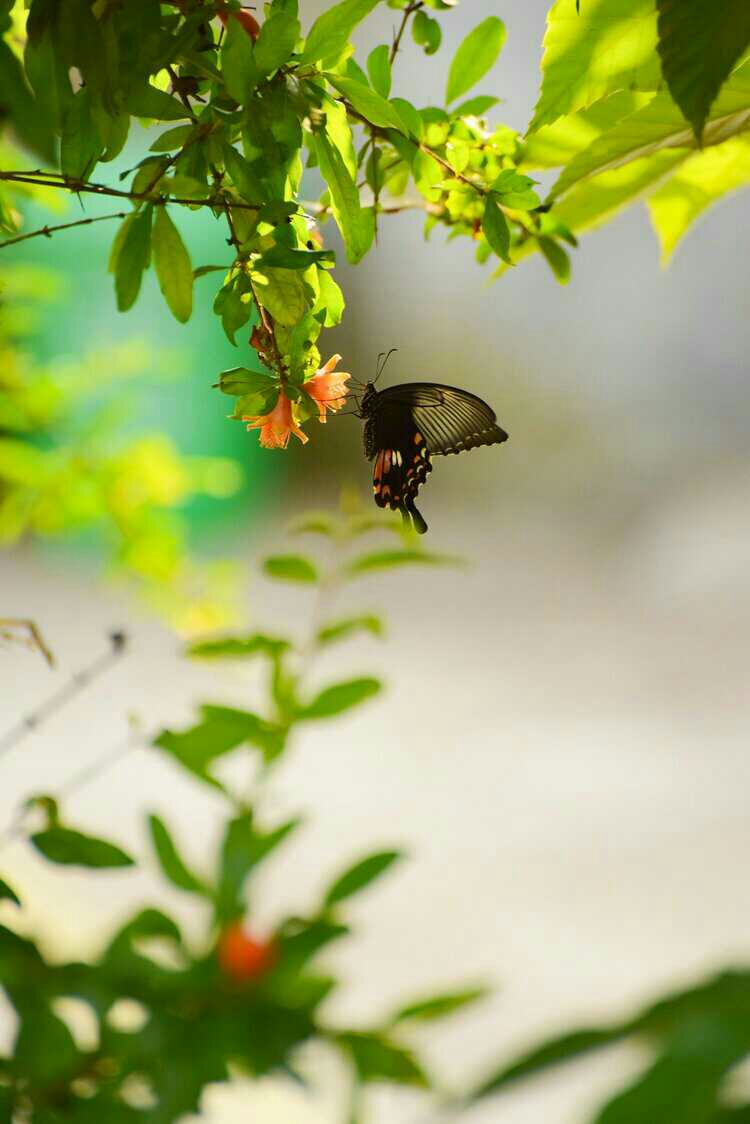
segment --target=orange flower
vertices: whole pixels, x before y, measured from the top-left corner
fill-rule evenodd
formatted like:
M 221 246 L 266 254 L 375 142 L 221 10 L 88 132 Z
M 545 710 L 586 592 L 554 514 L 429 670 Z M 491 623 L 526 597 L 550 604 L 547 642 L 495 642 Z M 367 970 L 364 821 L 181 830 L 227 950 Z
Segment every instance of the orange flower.
M 319 369 L 315 376 L 304 383 L 304 390 L 318 403 L 320 423 L 326 423 L 326 408 L 332 412 L 342 408 L 346 402 L 347 396 L 346 380 L 351 377 L 349 373 L 341 372 L 335 372 L 334 369 L 342 357 L 337 354 L 329 359 L 323 367 Z
M 217 955 L 219 963 L 224 973 L 236 982 L 243 983 L 258 979 L 270 971 L 277 959 L 277 953 L 274 944 L 270 941 L 259 939 L 245 932 L 240 921 L 236 921 L 221 932 L 217 946 Z
M 260 445 L 265 448 L 286 448 L 292 432 L 303 444 L 307 442 L 308 438 L 295 422 L 292 410 L 292 403 L 280 389 L 278 400 L 274 408 L 267 415 L 253 416 L 246 416 L 242 419 L 248 422 L 247 430 L 260 429 Z

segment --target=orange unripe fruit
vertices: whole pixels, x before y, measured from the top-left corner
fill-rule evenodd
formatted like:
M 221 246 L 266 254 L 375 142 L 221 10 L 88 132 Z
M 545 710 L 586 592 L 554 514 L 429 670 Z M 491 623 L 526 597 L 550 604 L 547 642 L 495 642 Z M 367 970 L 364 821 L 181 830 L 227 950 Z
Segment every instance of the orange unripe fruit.
M 271 969 L 276 959 L 276 951 L 272 942 L 257 939 L 246 933 L 240 921 L 236 921 L 226 928 L 220 935 L 217 946 L 217 958 L 224 973 L 236 982 L 245 982 L 259 979 Z
M 251 13 L 243 9 L 234 11 L 218 11 L 218 17 L 226 29 L 229 18 L 233 18 L 242 26 L 245 31 L 253 40 L 257 39 L 260 32 L 260 25 Z

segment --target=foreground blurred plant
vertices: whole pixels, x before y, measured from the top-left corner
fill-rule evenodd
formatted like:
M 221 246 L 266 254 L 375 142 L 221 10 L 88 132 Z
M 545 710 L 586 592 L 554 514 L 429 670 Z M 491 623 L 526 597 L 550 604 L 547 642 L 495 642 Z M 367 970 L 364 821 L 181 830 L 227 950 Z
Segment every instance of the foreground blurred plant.
M 274 1072 L 296 1075 L 299 1046 L 314 1039 L 339 1053 L 351 1071 L 353 1116 L 358 1121 L 361 1093 L 368 1084 L 381 1081 L 436 1090 L 409 1043 L 409 1025 L 446 1015 L 481 997 L 483 989 L 472 988 L 408 1002 L 364 1030 L 330 1022 L 322 1005 L 338 983 L 314 964 L 318 952 L 348 934 L 346 903 L 398 861 L 398 850 L 379 850 L 345 867 L 333 878 L 311 914 L 287 916 L 270 933 L 259 931 L 249 904 L 253 876 L 261 862 L 290 836 L 300 820 L 272 821 L 264 810 L 264 793 L 274 763 L 305 725 L 342 715 L 376 695 L 381 684 L 372 677 L 351 679 L 311 693 L 305 681 L 315 654 L 360 632 L 381 635 L 381 620 L 372 613 L 341 618 L 329 617 L 336 588 L 360 576 L 403 565 L 434 565 L 446 560 L 423 551 L 400 529 L 394 546 L 361 552 L 356 545 L 376 524 L 355 514 L 336 519 L 323 515 L 309 517 L 296 529 L 330 539 L 332 559 L 326 568 L 300 553 L 267 557 L 263 569 L 270 578 L 303 584 L 318 591 L 310 634 L 301 642 L 263 633 L 218 637 L 192 646 L 188 654 L 197 659 L 261 660 L 269 669 L 264 704 L 255 710 L 205 704 L 196 725 L 182 732 L 162 731 L 152 745 L 223 799 L 227 817 L 218 853 L 199 871 L 184 861 L 170 826 L 155 814 L 147 818 L 151 845 L 165 879 L 208 909 L 208 923 L 201 940 L 187 943 L 175 921 L 159 908 L 141 909 L 115 935 L 93 963 L 52 963 L 12 925 L 0 928 L 0 983 L 18 1016 L 19 1028 L 11 1051 L 0 1059 L 0 1117 L 3 1121 L 168 1124 L 198 1108 L 207 1084 L 228 1081 L 237 1070 L 255 1077 Z M 135 860 L 118 845 L 69 827 L 57 798 L 41 794 L 30 799 L 12 829 L 52 863 L 93 868 L 131 867 Z M 220 778 L 215 767 L 233 750 L 243 754 L 256 769 L 253 801 Z M 83 1001 L 95 1014 L 96 1044 L 80 1045 L 63 998 Z M 0 897 L 20 905 L 15 889 L 0 881 Z M 129 739 L 119 756 L 139 744 Z M 102 767 L 120 758 L 109 753 Z M 80 781 L 91 779 L 90 767 Z
M 323 227 L 330 217 L 337 224 L 348 260 L 356 264 L 373 248 L 379 221 L 413 209 L 426 215 L 426 233 L 436 226 L 472 242 L 479 261 L 499 261 L 498 273 L 538 250 L 562 284 L 568 281 L 575 236 L 648 192 L 652 217 L 667 256 L 693 220 L 719 197 L 750 182 L 747 122 L 750 111 L 750 18 L 746 4 L 697 0 L 555 0 L 549 11 L 540 96 L 527 135 L 488 119 L 500 99 L 473 91 L 495 65 L 506 39 L 505 24 L 494 14 L 482 20 L 456 48 L 447 71 L 443 106 L 419 106 L 391 93 L 400 54 L 409 38 L 429 56 L 438 52 L 456 0 L 387 0 L 398 13 L 394 36 L 357 63 L 350 38 L 379 0 L 343 0 L 325 9 L 303 35 L 297 0 L 271 0 L 255 18 L 234 0 L 128 0 L 31 0 L 27 6 L 0 0 L 0 88 L 13 139 L 45 166 L 6 156 L 0 174 L 0 225 L 9 235 L 4 245 L 93 221 L 119 221 L 109 261 L 118 307 L 125 312 L 137 301 L 144 272 L 153 264 L 167 305 L 181 323 L 192 315 L 195 279 L 216 272 L 222 276 L 212 304 L 232 344 L 246 328 L 261 371 L 243 362 L 220 386 L 240 398 L 234 416 L 255 419 L 266 447 L 283 448 L 308 420 L 321 415 L 311 384 L 321 366 L 319 336 L 342 321 L 345 297 L 332 276 L 336 253 L 323 245 Z M 18 200 L 28 191 L 116 200 L 118 210 L 22 233 Z M 223 225 L 218 260 L 195 266 L 172 216 L 182 209 L 208 209 Z M 132 118 L 168 124 L 115 183 L 92 179 L 97 166 L 113 162 L 128 141 Z M 544 201 L 527 172 L 540 168 L 561 170 Z M 315 168 L 324 183 L 319 200 L 307 201 L 304 168 Z
M 43 365 L 35 361 L 25 346 L 41 304 L 54 298 L 56 277 L 46 272 L 22 267 L 5 267 L 0 273 L 0 544 L 11 545 L 30 536 L 52 538 L 92 529 L 100 533 L 117 568 L 129 576 L 152 601 L 157 601 L 177 627 L 212 627 L 227 623 L 232 598 L 222 602 L 221 568 L 199 566 L 187 553 L 185 524 L 178 510 L 192 495 L 204 494 L 220 498 L 232 494 L 240 484 L 239 468 L 227 458 L 184 457 L 162 433 L 123 438 L 118 432 L 127 413 L 117 401 L 101 402 L 102 387 L 135 382 L 149 357 L 138 344 L 113 348 L 79 360 L 59 359 Z

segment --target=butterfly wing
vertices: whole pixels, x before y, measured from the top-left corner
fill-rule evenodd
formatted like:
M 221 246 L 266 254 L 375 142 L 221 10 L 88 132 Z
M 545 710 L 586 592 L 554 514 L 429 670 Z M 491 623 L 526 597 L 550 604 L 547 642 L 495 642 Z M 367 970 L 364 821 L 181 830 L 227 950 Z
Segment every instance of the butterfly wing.
M 409 407 L 395 400 L 383 409 L 377 408 L 367 420 L 365 432 L 365 448 L 374 459 L 373 478 L 373 492 L 376 505 L 401 511 L 406 522 L 411 521 L 418 532 L 425 533 L 427 525 L 414 504 L 414 499 L 432 468 L 426 443 L 418 431 Z
M 509 436 L 497 423 L 495 413 L 487 403 L 470 392 L 450 386 L 428 383 L 410 383 L 387 388 L 378 394 L 378 412 L 387 413 L 390 406 L 409 410 L 417 432 L 422 436 L 431 455 L 455 454 L 477 447 L 504 442 Z

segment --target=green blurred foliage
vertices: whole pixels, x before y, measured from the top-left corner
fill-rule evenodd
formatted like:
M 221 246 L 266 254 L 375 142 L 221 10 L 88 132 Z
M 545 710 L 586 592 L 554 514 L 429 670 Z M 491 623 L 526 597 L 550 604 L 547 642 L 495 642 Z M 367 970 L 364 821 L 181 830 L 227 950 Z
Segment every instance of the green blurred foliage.
M 106 545 L 112 565 L 127 576 L 181 628 L 212 628 L 226 622 L 235 605 L 231 572 L 225 564 L 202 566 L 191 559 L 186 548 L 186 525 L 179 509 L 196 493 L 219 499 L 232 495 L 242 483 L 238 466 L 228 459 L 182 455 L 172 441 L 161 433 L 128 433 L 130 401 L 144 367 L 153 359 L 143 344 L 133 342 L 93 352 L 78 360 L 67 357 L 38 363 L 29 350 L 41 306 L 56 299 L 57 275 L 31 266 L 5 266 L 0 273 L 0 541 L 7 546 L 29 537 L 49 539 L 95 532 Z
M 306 720 L 334 718 L 358 708 L 381 688 L 374 678 L 333 683 L 311 695 L 305 681 L 315 654 L 357 631 L 328 618 L 337 587 L 351 579 L 361 537 L 377 529 L 356 514 L 316 517 L 298 532 L 325 536 L 332 547 L 319 562 L 308 561 L 312 604 L 310 636 L 302 643 L 267 635 L 214 637 L 189 648 L 192 658 L 262 661 L 268 672 L 257 712 L 205 704 L 197 724 L 182 732 L 163 731 L 153 742 L 154 751 L 167 753 L 174 765 L 206 784 L 224 802 L 224 829 L 217 849 L 194 871 L 182 856 L 179 838 L 162 816 L 148 815 L 147 826 L 154 860 L 166 881 L 192 898 L 205 920 L 201 936 L 187 942 L 175 920 L 160 909 L 145 906 L 119 928 L 92 962 L 52 963 L 14 921 L 0 928 L 0 986 L 19 1018 L 11 1050 L 0 1057 L 0 1119 L 41 1124 L 84 1124 L 96 1121 L 171 1124 L 187 1113 L 199 1111 L 205 1087 L 241 1074 L 258 1077 L 273 1073 L 297 1075 L 297 1051 L 314 1039 L 341 1055 L 350 1076 L 353 1103 L 361 1103 L 364 1089 L 372 1083 L 414 1086 L 434 1095 L 440 1088 L 413 1050 L 409 1032 L 418 1022 L 446 1017 L 483 997 L 485 989 L 476 987 L 403 1002 L 396 1011 L 364 1028 L 344 1025 L 327 1017 L 324 1003 L 340 983 L 317 964 L 317 956 L 351 933 L 346 913 L 349 899 L 368 890 L 402 855 L 397 849 L 377 850 L 333 873 L 312 912 L 283 917 L 271 932 L 258 932 L 250 906 L 257 869 L 299 828 L 299 818 L 278 821 L 268 814 L 268 785 L 256 783 L 253 803 L 236 787 L 221 781 L 210 769 L 228 752 L 242 753 L 267 782 L 273 765 Z M 98 870 L 133 866 L 134 859 L 115 844 L 69 826 L 54 796 L 31 797 L 16 823 L 31 845 L 53 864 Z M 72 998 L 94 1015 L 96 1034 L 84 1046 L 76 1035 L 68 1004 Z M 403 538 L 416 565 L 420 547 L 400 524 L 380 523 L 379 530 Z M 23 894 L 0 880 L 0 898 L 22 910 Z M 264 567 L 272 579 L 297 582 L 296 568 Z M 364 615 L 368 630 L 380 632 L 378 617 Z M 123 1000 L 132 1018 L 123 1023 Z

